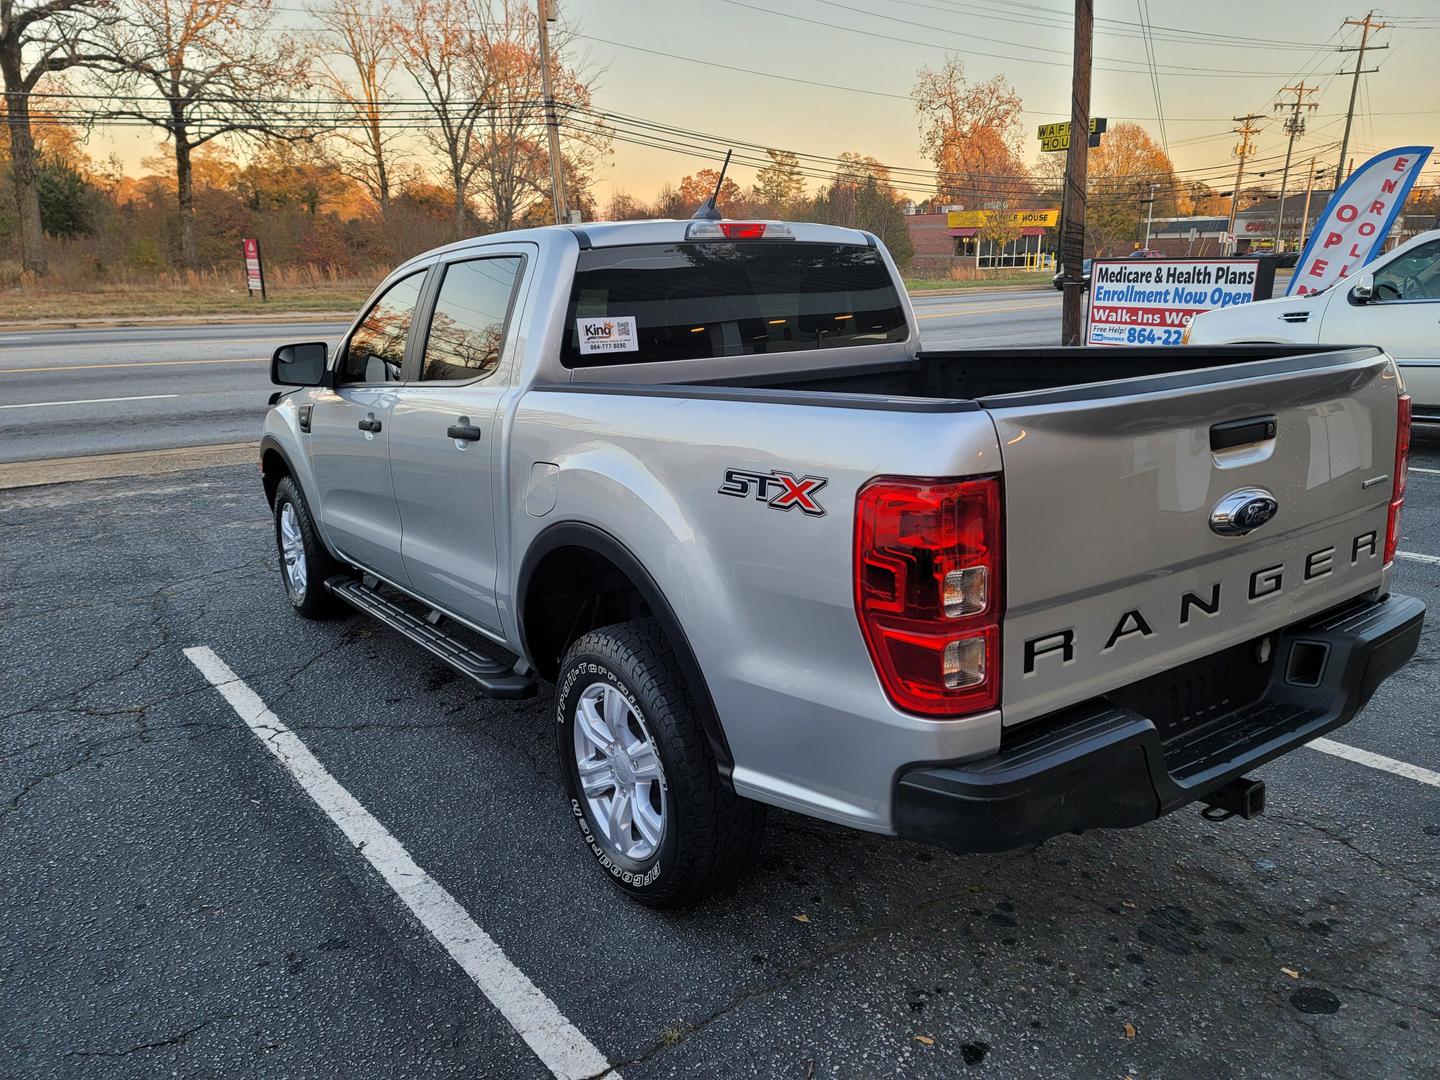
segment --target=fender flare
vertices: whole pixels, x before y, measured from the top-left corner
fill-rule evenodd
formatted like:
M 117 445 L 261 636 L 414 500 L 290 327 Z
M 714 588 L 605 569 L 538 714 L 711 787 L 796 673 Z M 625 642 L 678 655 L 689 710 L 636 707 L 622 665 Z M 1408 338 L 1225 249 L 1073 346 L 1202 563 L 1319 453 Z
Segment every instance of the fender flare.
M 281 443 L 275 436 L 266 433 L 260 441 L 258 458 L 263 479 L 264 473 L 264 459 L 267 452 L 274 451 L 284 462 L 288 475 L 296 479 L 296 484 L 300 483 L 298 476 L 290 457 Z M 271 500 L 267 490 L 267 502 Z
M 524 619 L 529 589 L 535 570 L 548 554 L 563 547 L 579 547 L 605 558 L 623 573 L 641 595 L 674 649 L 682 672 L 693 695 L 702 727 L 723 783 L 732 790 L 733 758 L 703 673 L 677 616 L 659 586 L 637 557 L 620 541 L 599 528 L 579 522 L 560 522 L 545 528 L 530 545 L 522 561 L 517 583 L 515 612 L 520 645 L 524 656 L 534 667 Z

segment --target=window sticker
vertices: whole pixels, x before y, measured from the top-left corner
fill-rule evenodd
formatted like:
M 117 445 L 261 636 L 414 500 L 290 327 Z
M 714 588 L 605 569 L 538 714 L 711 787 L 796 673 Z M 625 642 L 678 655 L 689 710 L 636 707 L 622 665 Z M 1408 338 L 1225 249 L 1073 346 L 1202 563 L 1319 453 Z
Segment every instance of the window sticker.
M 638 334 L 635 316 L 604 316 L 592 318 L 580 318 L 576 320 L 580 354 L 589 354 L 609 352 L 638 352 Z

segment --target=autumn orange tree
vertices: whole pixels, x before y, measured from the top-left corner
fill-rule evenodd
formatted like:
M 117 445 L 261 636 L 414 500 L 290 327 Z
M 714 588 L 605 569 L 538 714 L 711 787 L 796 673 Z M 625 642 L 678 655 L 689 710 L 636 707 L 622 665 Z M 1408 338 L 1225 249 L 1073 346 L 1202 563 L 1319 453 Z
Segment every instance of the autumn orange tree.
M 687 208 L 681 216 L 688 216 L 715 192 L 721 178 L 719 171 L 713 168 L 706 168 L 683 178 L 678 189 L 678 203 Z M 717 205 L 723 214 L 730 215 L 743 203 L 744 195 L 738 184 L 727 175 L 717 197 Z
M 553 222 L 551 174 L 543 104 L 544 92 L 535 5 L 518 0 L 504 0 L 477 43 L 489 107 L 482 112 L 473 137 L 478 164 L 475 185 L 479 206 L 496 229 Z M 551 86 L 559 114 L 566 119 L 560 125 L 561 170 L 571 208 L 592 205 L 589 195 L 589 171 L 610 150 L 609 128 L 584 116 L 593 102 L 587 75 L 564 61 L 570 38 L 564 25 L 550 32 Z
M 179 222 L 181 263 L 188 267 L 197 265 L 192 158 L 197 149 L 224 135 L 258 139 L 308 137 L 305 115 L 290 96 L 308 86 L 309 56 L 295 39 L 272 30 L 273 0 L 126 0 L 125 17 L 106 24 L 103 39 L 112 58 L 102 64 L 102 84 L 112 100 L 105 110 L 107 118 L 137 120 L 164 132 L 173 154 Z
M 1153 217 L 1173 216 L 1176 212 L 1178 186 L 1171 160 L 1141 126 L 1132 122 L 1118 122 L 1102 136 L 1100 146 L 1091 148 L 1088 157 L 1086 227 L 1088 249 L 1101 253 L 1124 254 L 1142 241 L 1152 183 L 1154 187 Z
M 963 62 L 951 54 L 936 71 L 922 66 L 911 93 L 919 124 L 922 151 L 935 166 L 939 200 L 981 209 L 1024 204 L 1023 200 L 1034 193 L 1025 167 L 1020 158 L 1022 101 L 1002 74 L 979 83 L 967 79 Z

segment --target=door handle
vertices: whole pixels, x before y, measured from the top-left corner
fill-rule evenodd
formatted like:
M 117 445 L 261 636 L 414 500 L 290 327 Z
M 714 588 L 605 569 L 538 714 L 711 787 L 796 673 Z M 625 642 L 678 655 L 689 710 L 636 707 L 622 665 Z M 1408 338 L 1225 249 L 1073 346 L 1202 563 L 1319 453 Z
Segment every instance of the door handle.
M 357 425 L 360 430 L 370 432 L 378 432 L 382 430 L 382 422 L 372 418 L 366 418 L 359 421 Z
M 1273 414 L 1219 423 L 1209 429 L 1211 451 L 1219 451 L 1256 442 L 1266 441 L 1275 438 L 1277 433 L 1277 416 Z
M 469 418 L 462 417 L 460 423 L 450 425 L 447 429 L 447 438 L 460 441 L 471 442 L 481 440 L 482 432 L 480 427 L 463 422 Z

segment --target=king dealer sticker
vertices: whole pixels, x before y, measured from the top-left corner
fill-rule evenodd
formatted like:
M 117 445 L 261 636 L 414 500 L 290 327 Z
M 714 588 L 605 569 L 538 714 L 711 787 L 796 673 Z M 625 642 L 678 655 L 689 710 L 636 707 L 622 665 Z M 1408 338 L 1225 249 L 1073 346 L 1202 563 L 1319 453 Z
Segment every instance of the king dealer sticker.
M 605 316 L 593 318 L 577 318 L 576 323 L 580 354 L 589 354 L 615 352 L 638 352 L 638 334 L 635 316 Z

